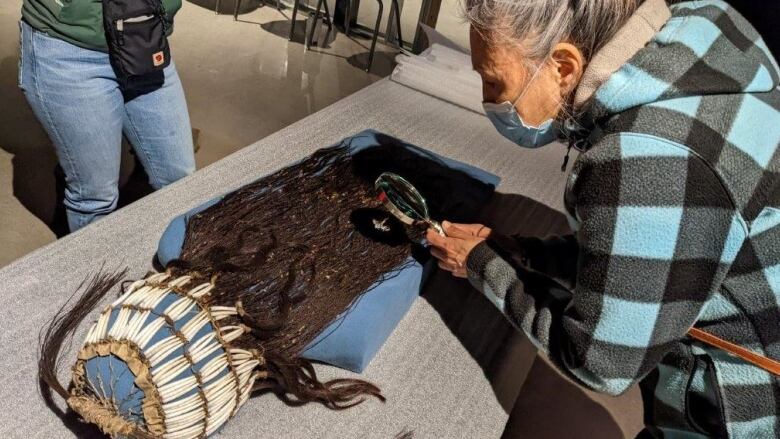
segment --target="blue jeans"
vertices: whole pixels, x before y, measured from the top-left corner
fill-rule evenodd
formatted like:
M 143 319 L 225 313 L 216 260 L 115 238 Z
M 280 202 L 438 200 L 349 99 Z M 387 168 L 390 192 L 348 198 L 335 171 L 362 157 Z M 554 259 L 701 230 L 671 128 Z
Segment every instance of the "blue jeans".
M 120 89 L 106 53 L 84 49 L 42 33 L 21 22 L 21 53 L 19 71 L 19 85 L 32 109 L 53 143 L 65 175 L 65 204 L 70 230 L 74 231 L 112 212 L 117 206 L 122 134 L 127 137 L 150 178 L 151 187 L 158 189 L 194 172 L 195 166 L 191 128 L 183 89 L 173 62 L 164 72 L 164 84 L 153 91 L 127 100 Z

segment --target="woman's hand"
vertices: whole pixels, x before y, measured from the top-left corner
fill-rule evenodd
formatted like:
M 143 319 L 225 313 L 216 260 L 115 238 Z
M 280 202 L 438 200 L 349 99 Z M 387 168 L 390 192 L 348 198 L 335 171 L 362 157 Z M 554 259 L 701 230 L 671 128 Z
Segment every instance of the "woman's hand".
M 447 221 L 443 221 L 442 226 L 447 236 L 442 236 L 433 229 L 428 230 L 426 237 L 431 245 L 431 254 L 439 260 L 438 264 L 440 268 L 451 272 L 455 277 L 467 278 L 466 267 L 466 263 L 468 256 L 473 249 L 490 235 L 492 229 L 480 224 L 454 224 Z

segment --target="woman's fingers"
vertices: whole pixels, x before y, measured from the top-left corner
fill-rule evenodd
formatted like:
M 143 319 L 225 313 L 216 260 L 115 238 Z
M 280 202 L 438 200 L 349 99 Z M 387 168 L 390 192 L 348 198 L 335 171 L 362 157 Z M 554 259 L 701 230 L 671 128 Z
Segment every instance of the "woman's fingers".
M 449 253 L 433 246 L 430 251 L 433 256 L 440 261 L 449 265 L 453 267 L 459 267 L 463 265 L 458 261 L 457 255 Z
M 492 229 L 489 227 L 482 225 L 478 225 L 480 226 L 476 233 L 476 236 L 480 238 L 488 238 L 491 233 L 492 233 Z
M 465 267 L 457 266 L 446 262 L 439 261 L 438 266 L 442 269 L 451 272 L 453 276 L 460 278 L 467 278 L 467 272 Z
M 442 222 L 442 227 L 448 237 L 464 239 L 466 238 L 470 238 L 474 236 L 469 231 L 462 229 L 456 225 L 447 221 Z
M 431 247 L 430 251 L 432 255 L 433 256 L 437 259 L 441 261 L 448 261 L 449 258 L 447 253 L 444 251 L 436 247 Z
M 445 237 L 440 235 L 433 229 L 429 229 L 426 236 L 431 246 L 430 251 L 432 255 L 439 261 L 438 264 L 441 269 L 452 272 L 456 276 L 462 278 L 467 278 L 467 272 L 465 267 L 468 254 L 475 245 L 483 240 L 451 223 L 446 222 L 442 224 L 448 236 Z M 476 225 L 471 229 L 476 233 L 480 233 L 480 229 L 485 227 L 480 225 Z
M 448 236 L 450 236 L 464 239 L 472 237 L 487 238 L 492 231 L 490 228 L 481 224 L 466 224 L 452 223 L 448 221 L 443 221 L 442 226 Z
M 438 265 L 440 269 L 451 272 L 454 274 L 457 269 L 458 268 L 454 266 L 449 264 L 439 260 Z
M 443 249 L 447 248 L 448 243 L 447 241 L 447 237 L 441 236 L 435 229 L 429 228 L 426 234 L 426 238 L 429 243 L 435 247 L 438 247 Z

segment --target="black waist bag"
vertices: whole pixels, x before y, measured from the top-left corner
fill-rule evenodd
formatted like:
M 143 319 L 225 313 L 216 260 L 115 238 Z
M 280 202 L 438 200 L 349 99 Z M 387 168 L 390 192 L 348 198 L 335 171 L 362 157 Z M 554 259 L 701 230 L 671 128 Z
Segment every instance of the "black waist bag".
M 102 0 L 104 22 L 110 62 L 121 83 L 125 86 L 137 82 L 142 82 L 147 76 L 162 77 L 162 70 L 170 64 L 170 50 L 166 34 L 167 26 L 164 9 L 161 0 Z

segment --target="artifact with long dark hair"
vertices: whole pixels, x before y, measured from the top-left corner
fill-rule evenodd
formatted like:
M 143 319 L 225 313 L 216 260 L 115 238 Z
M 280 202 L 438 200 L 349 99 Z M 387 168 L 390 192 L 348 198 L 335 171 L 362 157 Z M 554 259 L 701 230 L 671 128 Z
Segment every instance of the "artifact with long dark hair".
M 63 343 L 123 275 L 97 275 L 72 307 L 62 309 L 42 335 L 39 369 L 43 386 L 55 390 L 77 414 L 111 436 L 193 438 L 209 436 L 228 420 L 253 393 L 268 388 L 293 405 L 316 401 L 334 409 L 347 408 L 372 397 L 384 400 L 378 387 L 364 380 L 352 379 L 319 380 L 310 361 L 300 354 L 326 327 L 348 311 L 357 298 L 410 263 L 424 231 L 408 228 L 382 210 L 373 190 L 373 179 L 384 170 L 404 174 L 427 194 L 462 194 L 430 208 L 435 214 L 457 219 L 465 199 L 483 201 L 494 189 L 403 145 L 388 136 L 377 135 L 377 146 L 356 151 L 347 143 L 320 150 L 306 159 L 237 190 L 189 219 L 180 258 L 167 264 L 164 270 L 129 285 L 118 299 L 102 310 L 80 349 L 69 389 L 59 383 L 56 376 Z

